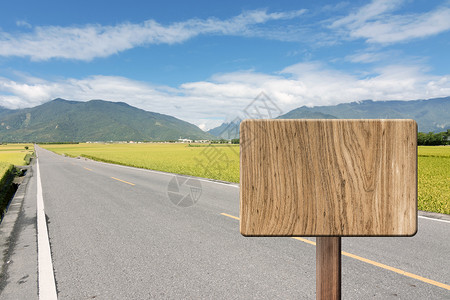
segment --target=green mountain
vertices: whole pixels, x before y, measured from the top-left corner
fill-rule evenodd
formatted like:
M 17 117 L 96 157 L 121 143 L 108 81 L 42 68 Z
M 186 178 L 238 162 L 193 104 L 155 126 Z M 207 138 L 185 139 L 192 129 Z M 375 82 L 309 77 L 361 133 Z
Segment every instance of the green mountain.
M 121 102 L 112 102 L 100 100 L 92 100 L 87 102 L 71 101 L 60 99 L 54 100 L 32 108 L 14 110 L 0 109 L 0 142 L 72 142 L 95 141 L 142 141 L 175 140 L 179 138 L 202 139 L 208 139 L 212 137 L 194 125 L 171 116 L 142 110 Z
M 349 103 L 345 103 L 331 106 L 322 106 L 310 107 L 302 106 L 276 118 L 279 119 L 414 119 L 418 124 L 418 132 L 443 132 L 450 128 L 450 97 L 444 98 L 436 98 L 425 100 L 397 101 L 376 101 L 368 100 Z M 232 128 L 228 122 L 223 124 L 207 132 L 219 137 L 223 137 L 231 132 L 228 128 Z M 239 137 L 238 131 L 232 138 Z
M 330 114 L 323 113 L 318 111 L 303 110 L 299 110 L 302 108 L 298 108 L 283 115 L 277 118 L 282 119 L 338 119 L 337 117 Z
M 445 131 L 450 128 L 450 96 L 443 98 L 437 98 L 426 100 L 398 101 L 376 101 L 368 100 L 357 102 L 339 104 L 334 106 L 300 107 L 278 117 L 280 119 L 320 118 L 329 119 L 331 118 L 344 119 L 414 119 L 418 124 L 418 132 L 440 132 Z
M 12 112 L 12 110 L 10 110 L 1 106 L 0 107 L 0 119 L 1 117 L 2 116 L 8 114 Z

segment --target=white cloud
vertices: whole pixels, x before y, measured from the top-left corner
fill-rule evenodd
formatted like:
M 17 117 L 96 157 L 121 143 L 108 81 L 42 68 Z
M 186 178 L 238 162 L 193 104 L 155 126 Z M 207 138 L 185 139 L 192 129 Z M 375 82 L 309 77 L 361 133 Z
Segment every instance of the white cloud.
M 27 22 L 23 20 L 18 20 L 17 22 L 16 20 L 16 25 L 19 27 L 32 28 L 31 24 L 30 24 Z
M 262 90 L 285 112 L 303 105 L 311 106 L 328 105 L 367 99 L 380 100 L 411 100 L 446 96 L 450 95 L 450 75 L 438 76 L 428 74 L 427 69 L 420 65 L 394 65 L 368 70 L 366 75 L 354 74 L 335 70 L 318 62 L 293 64 L 274 74 L 262 74 L 250 70 L 215 75 L 206 81 L 188 82 L 176 87 L 160 86 L 116 76 L 92 76 L 81 79 L 72 78 L 56 81 L 49 81 L 36 78 L 23 76 L 19 79 L 0 78 L 0 105 L 11 108 L 34 106 L 58 97 L 74 100 L 86 101 L 92 99 L 100 99 L 125 102 L 131 105 L 147 110 L 171 115 L 209 129 L 226 120 L 230 121 L 242 111 Z
M 416 65 L 414 64 L 425 63 L 427 57 L 420 57 L 408 55 L 400 51 L 396 50 L 386 50 L 382 51 L 376 47 L 368 47 L 370 48 L 355 51 L 355 53 L 345 56 L 344 60 L 349 61 L 353 63 L 367 63 L 382 62 L 385 64 L 387 64 L 394 61 L 398 64 L 404 64 L 406 65 L 411 64 Z
M 125 23 L 114 26 L 105 26 L 92 24 L 78 27 L 44 26 L 36 26 L 32 32 L 15 34 L 0 31 L 0 56 L 10 56 L 29 57 L 33 60 L 47 60 L 53 58 L 58 58 L 82 60 L 90 60 L 96 57 L 106 57 L 138 46 L 156 44 L 171 44 L 183 42 L 193 37 L 204 34 L 251 36 L 259 36 L 259 31 L 254 27 L 270 21 L 292 19 L 304 14 L 305 10 L 273 13 L 268 13 L 262 9 L 253 11 L 248 11 L 229 19 L 221 20 L 214 18 L 209 18 L 205 20 L 193 19 L 182 22 L 175 23 L 165 26 L 153 20 L 149 20 L 139 24 Z M 278 38 L 274 34 L 271 38 Z
M 358 63 L 371 63 L 375 62 L 380 61 L 385 58 L 386 58 L 386 55 L 382 53 L 372 52 L 358 52 L 358 53 L 346 56 L 346 60 L 351 62 Z
M 347 26 L 354 27 L 360 25 L 369 20 L 377 17 L 385 13 L 393 10 L 402 4 L 404 0 L 373 0 L 370 4 L 364 6 L 354 13 L 352 13 L 347 16 L 337 20 L 332 23 L 331 27 L 336 28 L 342 26 Z
M 351 38 L 356 39 L 364 39 L 369 43 L 387 44 L 401 42 L 419 38 L 423 38 L 441 33 L 450 30 L 450 7 L 439 7 L 432 11 L 423 13 L 409 14 L 400 15 L 391 13 L 401 5 L 403 1 L 397 0 L 393 1 L 387 0 L 374 0 L 369 4 L 361 8 L 356 12 L 333 22 L 329 28 L 342 31 Z

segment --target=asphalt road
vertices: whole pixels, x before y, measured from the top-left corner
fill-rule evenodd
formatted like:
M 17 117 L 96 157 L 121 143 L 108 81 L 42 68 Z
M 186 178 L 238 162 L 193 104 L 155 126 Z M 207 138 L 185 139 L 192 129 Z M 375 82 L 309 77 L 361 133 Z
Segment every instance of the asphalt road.
M 245 238 L 239 234 L 239 221 L 234 218 L 239 216 L 239 186 L 232 184 L 225 184 L 201 179 L 187 182 L 180 187 L 180 197 L 191 193 L 186 184 L 193 184 L 192 196 L 199 201 L 188 207 L 173 204 L 167 192 L 176 190 L 176 180 L 182 183 L 185 177 L 164 173 L 107 164 L 80 159 L 63 157 L 37 148 L 55 279 L 59 299 L 315 299 L 315 252 L 314 239 L 274 238 Z M 347 254 L 342 257 L 342 299 L 450 299 L 450 222 L 419 218 L 419 230 L 416 236 L 409 238 L 342 238 L 342 249 Z M 31 234 L 36 215 L 36 175 L 30 181 L 15 236 L 15 247 L 8 259 L 7 280 L 0 285 L 2 299 L 22 299 L 15 296 L 25 293 L 37 295 L 36 262 L 30 255 L 36 248 L 36 237 Z M 176 193 L 171 193 L 172 200 L 179 203 Z

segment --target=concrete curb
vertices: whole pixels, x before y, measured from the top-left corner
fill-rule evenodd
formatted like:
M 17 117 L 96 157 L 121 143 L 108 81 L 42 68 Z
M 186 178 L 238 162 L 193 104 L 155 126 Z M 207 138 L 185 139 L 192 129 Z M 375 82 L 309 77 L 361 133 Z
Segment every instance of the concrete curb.
M 6 259 L 9 257 L 11 245 L 11 237 L 17 220 L 23 205 L 23 202 L 25 195 L 28 183 L 33 174 L 33 170 L 32 165 L 34 165 L 34 158 L 30 165 L 25 167 L 28 169 L 21 184 L 19 186 L 15 194 L 8 207 L 2 222 L 0 225 L 0 263 L 2 263 L 0 274 L 1 276 L 4 273 L 7 263 Z

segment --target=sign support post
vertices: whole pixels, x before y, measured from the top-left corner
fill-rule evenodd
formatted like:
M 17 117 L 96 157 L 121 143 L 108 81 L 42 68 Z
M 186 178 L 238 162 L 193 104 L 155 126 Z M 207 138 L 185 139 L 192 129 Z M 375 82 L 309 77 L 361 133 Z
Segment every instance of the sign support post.
M 316 299 L 327 299 L 334 300 L 341 299 L 341 237 L 316 237 Z

